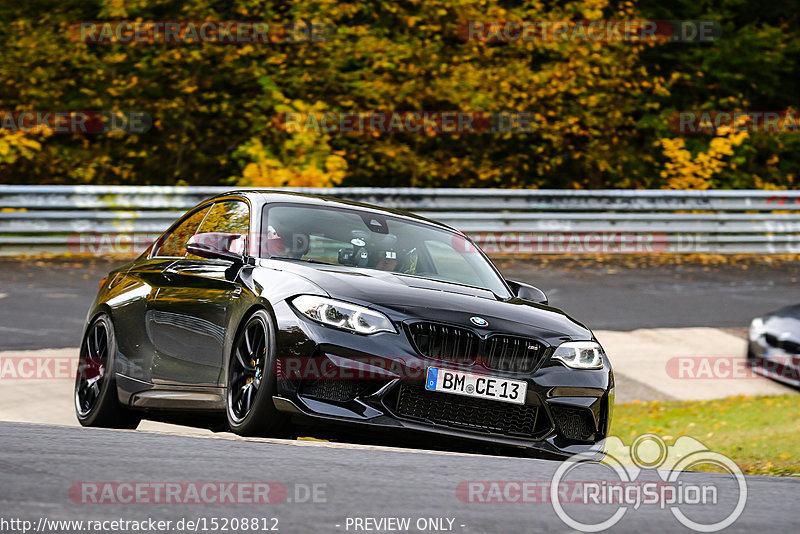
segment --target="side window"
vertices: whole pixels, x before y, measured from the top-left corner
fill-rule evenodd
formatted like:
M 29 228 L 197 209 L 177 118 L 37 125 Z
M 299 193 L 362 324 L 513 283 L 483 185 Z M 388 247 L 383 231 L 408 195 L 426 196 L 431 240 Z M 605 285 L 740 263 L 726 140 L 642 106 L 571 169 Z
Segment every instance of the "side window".
M 205 207 L 189 216 L 173 230 L 160 238 L 158 247 L 152 256 L 169 257 L 183 257 L 186 252 L 185 244 L 194 234 L 203 221 L 206 215 L 209 211 L 209 207 Z
M 247 235 L 249 231 L 249 207 L 245 202 L 236 200 L 229 200 L 220 202 L 214 204 L 210 212 L 196 233 L 217 232 Z
M 236 200 L 226 200 L 214 204 L 198 230 L 196 234 L 213 233 L 236 234 L 242 236 L 231 241 L 224 240 L 220 241 L 218 236 L 205 236 L 215 242 L 217 246 L 225 246 L 232 252 L 244 255 L 249 229 L 249 207 L 245 202 Z M 189 253 L 187 259 L 202 259 Z

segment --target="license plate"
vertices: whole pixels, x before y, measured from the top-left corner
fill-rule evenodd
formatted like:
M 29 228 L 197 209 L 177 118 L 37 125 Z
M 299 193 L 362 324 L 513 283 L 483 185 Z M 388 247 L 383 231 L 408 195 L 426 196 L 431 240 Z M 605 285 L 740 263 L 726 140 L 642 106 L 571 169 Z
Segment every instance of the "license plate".
M 527 390 L 526 382 L 485 375 L 481 375 L 433 367 L 429 367 L 427 371 L 426 388 L 427 390 L 493 400 L 517 404 L 524 404 Z

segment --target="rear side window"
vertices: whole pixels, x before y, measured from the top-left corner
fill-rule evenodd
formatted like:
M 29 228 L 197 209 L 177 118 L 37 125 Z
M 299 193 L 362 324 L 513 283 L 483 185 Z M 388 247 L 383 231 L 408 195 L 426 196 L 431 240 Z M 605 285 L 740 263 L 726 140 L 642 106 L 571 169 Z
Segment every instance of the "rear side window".
M 206 215 L 209 211 L 210 207 L 206 207 L 192 214 L 171 231 L 160 238 L 158 247 L 152 256 L 169 257 L 183 257 L 186 253 L 186 243 L 195 233 L 203 221 Z
M 216 232 L 240 234 L 247 235 L 249 231 L 249 208 L 246 202 L 235 200 L 228 200 L 215 203 L 208 215 L 202 223 L 197 233 Z

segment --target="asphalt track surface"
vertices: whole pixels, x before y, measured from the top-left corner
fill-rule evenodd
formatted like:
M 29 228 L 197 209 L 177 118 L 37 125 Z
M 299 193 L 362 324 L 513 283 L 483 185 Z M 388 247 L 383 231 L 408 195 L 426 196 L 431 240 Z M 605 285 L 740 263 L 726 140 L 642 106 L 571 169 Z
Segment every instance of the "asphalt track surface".
M 195 437 L 138 431 L 113 431 L 37 424 L 0 422 L 0 532 L 21 532 L 2 520 L 25 519 L 37 525 L 39 520 L 171 520 L 170 532 L 192 530 L 175 526 L 180 519 L 241 518 L 277 518 L 280 532 L 367 532 L 347 527 L 349 519 L 400 517 L 412 519 L 409 532 L 518 533 L 571 531 L 548 502 L 508 503 L 464 502 L 456 491 L 460 484 L 471 481 L 520 481 L 547 485 L 560 464 L 549 461 L 361 445 L 344 435 L 339 443 L 235 439 L 229 434 Z M 658 327 L 745 327 L 754 316 L 800 300 L 797 287 L 799 264 L 709 267 L 701 265 L 657 266 L 644 269 L 626 265 L 517 262 L 500 266 L 506 276 L 538 285 L 549 294 L 551 302 L 594 329 L 625 330 Z M 0 350 L 77 347 L 86 313 L 102 276 L 120 262 L 97 260 L 0 260 Z M 158 483 L 191 482 L 277 482 L 289 492 L 286 501 L 274 504 L 79 504 L 68 493 L 75 484 L 102 481 Z M 744 511 L 726 532 L 750 532 L 767 528 L 772 532 L 796 532 L 796 503 L 800 490 L 800 479 L 747 477 L 748 496 Z M 720 503 L 681 508 L 693 520 L 709 523 L 723 519 L 732 509 L 738 486 L 730 476 L 704 473 L 682 473 L 679 480 L 717 487 Z M 643 505 L 637 509 L 629 508 L 611 532 L 689 532 L 668 510 L 655 505 Z M 573 504 L 566 509 L 579 520 L 611 516 L 617 506 Z M 607 468 L 595 465 L 581 469 L 580 480 L 619 481 Z M 419 518 L 452 518 L 452 530 L 415 529 Z M 317 502 L 295 502 L 315 485 L 320 488 Z M 656 470 L 644 470 L 635 480 L 661 481 Z M 69 532 L 52 526 L 45 532 Z
M 701 264 L 665 265 L 643 268 L 620 261 L 607 263 L 586 262 L 575 264 L 567 262 L 516 261 L 512 263 L 500 262 L 500 267 L 506 277 L 538 285 L 548 294 L 551 304 L 562 309 L 592 329 L 621 330 L 672 327 L 746 327 L 753 317 L 800 301 L 800 261 L 778 265 L 758 264 L 744 268 L 738 265 L 705 266 Z M 103 276 L 122 262 L 105 260 L 30 260 L 0 259 L 0 350 L 78 347 L 86 314 Z
M 0 422 L 0 513 L 3 518 L 25 519 L 37 524 L 40 518 L 87 520 L 142 520 L 150 518 L 175 521 L 182 519 L 255 517 L 278 518 L 280 532 L 355 532 L 347 527 L 347 518 L 409 517 L 412 522 L 409 532 L 420 532 L 414 527 L 418 518 L 453 518 L 452 532 L 477 533 L 571 532 L 547 502 L 470 503 L 468 495 L 456 493 L 460 484 L 470 481 L 550 481 L 559 463 L 543 460 L 359 447 L 332 447 L 325 443 L 291 444 L 75 428 Z M 79 483 L 104 481 L 127 482 L 277 482 L 287 489 L 287 499 L 279 504 L 83 504 L 80 492 L 70 495 L 70 488 Z M 752 532 L 768 528 L 770 532 L 796 532 L 796 503 L 800 488 L 800 479 L 747 477 L 747 499 L 742 515 L 725 532 Z M 719 504 L 680 508 L 693 520 L 709 523 L 723 519 L 733 509 L 738 487 L 734 479 L 724 474 L 682 473 L 679 481 L 718 487 Z M 646 503 L 637 509 L 629 508 L 611 532 L 689 532 L 668 510 Z M 610 516 L 617 506 L 566 505 L 566 510 L 579 520 Z M 606 468 L 597 464 L 585 467 L 575 479 L 604 481 L 619 480 Z M 635 479 L 639 481 L 660 481 L 656 470 L 643 470 Z M 307 495 L 305 488 L 316 486 L 316 502 L 292 502 Z

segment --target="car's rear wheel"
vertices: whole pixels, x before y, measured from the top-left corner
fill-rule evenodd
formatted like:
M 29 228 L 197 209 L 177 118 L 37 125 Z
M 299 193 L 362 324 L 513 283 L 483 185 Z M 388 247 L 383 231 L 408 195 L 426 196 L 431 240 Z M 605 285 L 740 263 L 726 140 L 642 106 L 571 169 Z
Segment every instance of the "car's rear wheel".
M 277 387 L 274 365 L 276 356 L 275 341 L 275 328 L 272 319 L 266 311 L 258 310 L 247 319 L 234 342 L 232 353 L 229 359 L 226 402 L 229 426 L 234 433 L 246 436 L 270 436 L 281 435 L 287 428 L 287 417 L 276 409 L 272 399 Z
M 114 359 L 116 351 L 116 343 L 113 325 L 108 315 L 103 314 L 94 320 L 87 330 L 80 349 L 79 360 L 74 389 L 74 401 L 77 417 L 82 426 L 135 429 L 141 421 L 141 417 L 122 406 L 118 401 L 117 390 L 114 374 Z

